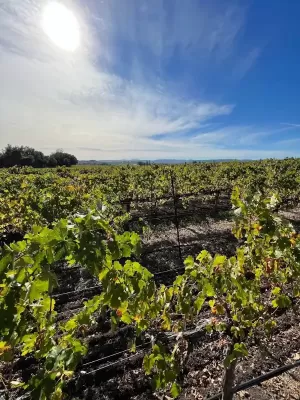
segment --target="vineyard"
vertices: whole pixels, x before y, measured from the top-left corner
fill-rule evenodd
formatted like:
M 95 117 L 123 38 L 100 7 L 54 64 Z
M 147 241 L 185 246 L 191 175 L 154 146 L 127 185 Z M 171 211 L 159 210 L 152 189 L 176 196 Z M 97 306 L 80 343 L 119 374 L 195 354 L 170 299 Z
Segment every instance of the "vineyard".
M 300 332 L 299 298 L 300 294 L 300 159 L 285 159 L 242 162 L 199 163 L 176 165 L 75 166 L 70 168 L 37 169 L 29 167 L 0 168 L 0 399 L 172 399 L 228 399 L 249 397 L 255 399 L 300 399 Z

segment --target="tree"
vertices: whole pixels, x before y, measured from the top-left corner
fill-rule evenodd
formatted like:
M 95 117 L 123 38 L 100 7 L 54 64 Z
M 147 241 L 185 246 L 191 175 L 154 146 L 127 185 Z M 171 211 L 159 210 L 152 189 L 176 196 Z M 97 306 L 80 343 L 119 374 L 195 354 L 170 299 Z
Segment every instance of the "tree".
M 44 155 L 41 151 L 38 151 L 30 147 L 26 146 L 17 146 L 7 145 L 5 149 L 0 153 L 0 168 L 7 168 L 15 166 L 29 166 L 37 168 L 53 167 L 60 166 L 69 166 L 77 164 L 78 162 L 75 156 L 64 152 L 60 150 L 50 155 L 49 157 Z
M 57 150 L 56 152 L 51 154 L 50 156 L 51 160 L 55 159 L 57 163 L 57 166 L 69 166 L 78 164 L 78 161 L 76 157 L 75 156 L 68 153 L 66 153 L 61 150 Z

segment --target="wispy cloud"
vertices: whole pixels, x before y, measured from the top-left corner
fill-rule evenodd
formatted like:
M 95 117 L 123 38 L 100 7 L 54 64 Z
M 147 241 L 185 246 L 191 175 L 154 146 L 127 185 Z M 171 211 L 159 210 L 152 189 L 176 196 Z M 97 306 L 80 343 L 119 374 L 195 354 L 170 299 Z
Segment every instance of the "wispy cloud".
M 0 149 L 9 142 L 13 144 L 24 144 L 50 151 L 58 147 L 73 150 L 79 158 L 130 158 L 131 156 L 145 158 L 169 157 L 188 158 L 254 158 L 271 156 L 271 151 L 253 151 L 246 148 L 236 151 L 235 144 L 248 145 L 251 137 L 263 135 L 261 131 L 247 126 L 233 126 L 225 121 L 234 111 L 234 103 L 215 101 L 209 96 L 195 95 L 184 89 L 180 79 L 171 77 L 176 71 L 176 63 L 185 60 L 186 71 L 193 70 L 203 72 L 203 88 L 205 88 L 205 69 L 210 70 L 237 59 L 239 36 L 243 29 L 246 17 L 245 10 L 236 2 L 211 1 L 206 4 L 195 0 L 164 2 L 159 0 L 145 1 L 93 0 L 86 5 L 78 0 L 70 3 L 80 23 L 82 37 L 80 50 L 73 53 L 66 53 L 52 45 L 41 29 L 40 23 L 42 10 L 47 0 L 17 0 L 0 5 L 0 74 L 1 78 L 0 119 L 1 130 Z M 259 55 L 259 50 L 255 49 L 240 63 L 236 73 L 241 77 L 251 68 Z M 207 129 L 208 123 L 213 127 L 221 123 L 222 128 Z M 273 153 L 280 157 L 282 152 Z
M 274 128 L 272 129 L 270 128 L 262 130 L 254 127 L 248 127 L 247 130 L 244 135 L 240 137 L 239 144 L 242 145 L 256 145 L 272 138 L 284 132 L 292 130 L 290 126 L 285 126 L 287 127 L 279 128 Z
M 238 79 L 242 79 L 255 64 L 262 51 L 261 48 L 255 48 L 248 52 L 248 53 L 245 57 L 239 60 L 236 65 L 233 71 L 233 76 Z
M 290 127 L 299 128 L 300 128 L 300 124 L 288 123 L 281 123 L 281 125 L 285 125 Z
M 100 21 L 100 32 L 98 40 L 104 46 L 109 46 L 113 55 L 112 59 L 118 61 L 123 53 L 119 46 L 120 38 L 122 45 L 126 44 L 126 50 L 137 50 L 135 56 L 141 64 L 144 64 L 142 49 L 147 50 L 147 57 L 152 63 L 154 58 L 157 67 L 173 56 L 175 51 L 186 56 L 194 61 L 195 53 L 203 58 L 214 53 L 214 56 L 220 59 L 230 56 L 236 43 L 238 36 L 244 25 L 246 10 L 235 1 L 225 3 L 221 1 L 200 2 L 196 0 L 188 0 L 183 3 L 181 0 L 174 0 L 170 2 L 166 2 L 159 0 L 147 1 L 143 0 L 139 1 L 129 0 L 122 2 L 118 0 L 104 0 L 100 2 L 91 1 L 90 17 L 98 27 Z
M 294 149 L 294 146 L 296 146 L 300 144 L 300 138 L 290 138 L 288 139 L 280 140 L 275 143 L 275 145 L 276 147 Z

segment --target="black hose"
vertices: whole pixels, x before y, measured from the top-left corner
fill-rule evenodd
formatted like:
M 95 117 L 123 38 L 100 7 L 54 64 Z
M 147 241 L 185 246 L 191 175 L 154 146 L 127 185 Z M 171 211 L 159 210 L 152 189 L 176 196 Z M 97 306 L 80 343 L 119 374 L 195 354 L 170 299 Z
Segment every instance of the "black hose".
M 254 378 L 248 381 L 234 387 L 232 391 L 234 393 L 236 393 L 240 391 L 251 387 L 259 384 L 263 382 L 279 375 L 297 367 L 300 366 L 300 360 L 297 361 L 297 362 L 283 366 L 280 367 L 267 373 L 256 378 Z M 222 398 L 222 392 L 219 393 L 213 396 L 206 400 L 217 400 Z

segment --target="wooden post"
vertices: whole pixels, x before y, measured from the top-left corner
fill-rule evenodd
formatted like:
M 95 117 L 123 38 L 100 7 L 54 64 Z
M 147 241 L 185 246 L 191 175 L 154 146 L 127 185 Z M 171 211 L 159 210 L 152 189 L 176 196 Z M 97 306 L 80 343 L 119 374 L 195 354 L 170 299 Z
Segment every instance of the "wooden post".
M 182 254 L 181 249 L 180 239 L 179 226 L 178 216 L 177 207 L 178 197 L 176 193 L 174 179 L 173 175 L 171 173 L 171 180 L 172 192 L 174 208 L 175 219 L 175 223 L 177 234 L 177 238 L 179 254 L 180 260 L 183 262 Z
M 219 201 L 220 191 L 217 191 L 216 194 L 215 199 L 214 212 L 216 213 L 218 209 L 218 205 Z

